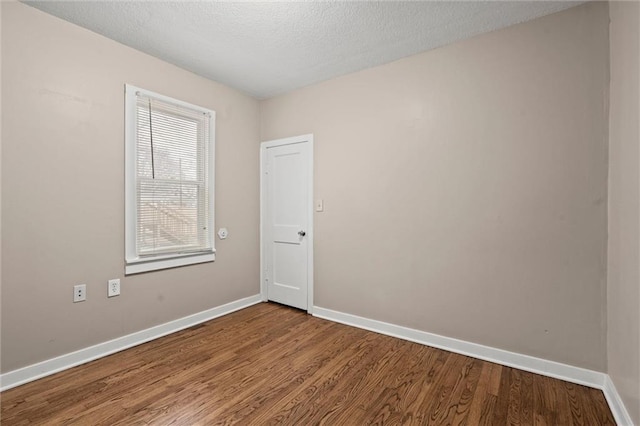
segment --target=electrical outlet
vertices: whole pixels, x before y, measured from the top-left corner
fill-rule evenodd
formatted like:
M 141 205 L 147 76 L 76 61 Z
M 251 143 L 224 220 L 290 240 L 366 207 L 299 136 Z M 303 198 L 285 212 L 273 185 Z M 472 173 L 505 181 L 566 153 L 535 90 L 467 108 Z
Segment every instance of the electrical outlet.
M 80 285 L 75 285 L 74 287 L 73 300 L 74 303 L 79 302 L 85 301 L 86 299 L 86 287 L 85 283 Z
M 112 297 L 120 295 L 120 279 L 112 279 L 108 281 L 108 297 Z

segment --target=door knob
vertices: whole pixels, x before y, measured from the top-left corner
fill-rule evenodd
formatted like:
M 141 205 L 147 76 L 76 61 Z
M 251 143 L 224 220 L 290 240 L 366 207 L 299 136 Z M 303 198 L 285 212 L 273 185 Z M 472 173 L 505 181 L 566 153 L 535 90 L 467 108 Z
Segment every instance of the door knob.
M 304 237 L 306 234 L 306 232 L 304 230 L 300 230 L 299 232 L 298 230 L 298 234 L 300 237 Z

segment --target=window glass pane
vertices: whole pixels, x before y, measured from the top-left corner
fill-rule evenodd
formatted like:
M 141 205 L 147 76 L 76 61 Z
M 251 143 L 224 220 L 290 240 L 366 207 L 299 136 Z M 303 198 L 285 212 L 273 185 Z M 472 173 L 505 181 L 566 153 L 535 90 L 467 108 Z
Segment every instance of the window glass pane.
M 151 120 L 149 122 L 149 108 L 139 104 L 138 109 L 138 176 L 153 177 L 163 179 L 188 180 L 194 181 L 202 179 L 202 175 L 197 168 L 203 164 L 198 164 L 198 151 L 200 147 L 198 127 L 199 123 L 193 119 L 176 116 L 160 110 L 152 109 Z M 151 155 L 151 132 L 153 132 L 153 163 Z
M 138 196 L 138 250 L 140 254 L 160 251 L 185 250 L 198 248 L 204 243 L 203 239 L 206 229 L 202 229 L 199 219 L 199 210 L 203 207 L 198 194 L 202 192 L 197 184 L 164 181 L 160 183 L 153 180 L 140 180 L 139 185 Z
M 212 246 L 209 229 L 208 164 L 209 116 L 200 111 L 146 97 L 138 97 L 136 106 L 137 120 L 136 160 L 137 170 L 136 190 L 137 194 L 137 226 L 136 253 L 141 256 L 211 250 Z

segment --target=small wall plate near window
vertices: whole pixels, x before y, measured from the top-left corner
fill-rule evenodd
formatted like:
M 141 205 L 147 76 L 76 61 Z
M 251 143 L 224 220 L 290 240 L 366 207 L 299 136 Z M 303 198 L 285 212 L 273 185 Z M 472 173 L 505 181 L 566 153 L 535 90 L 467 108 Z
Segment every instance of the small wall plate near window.
M 218 237 L 222 240 L 226 239 L 228 235 L 228 230 L 225 228 L 220 228 L 217 233 Z

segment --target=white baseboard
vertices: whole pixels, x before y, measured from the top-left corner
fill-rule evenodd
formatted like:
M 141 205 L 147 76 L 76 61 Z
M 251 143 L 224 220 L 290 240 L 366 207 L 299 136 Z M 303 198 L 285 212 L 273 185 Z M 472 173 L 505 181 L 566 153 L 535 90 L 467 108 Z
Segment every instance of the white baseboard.
M 94 360 L 184 329 L 233 312 L 261 302 L 261 295 L 256 295 L 234 301 L 226 304 L 140 331 L 67 354 L 15 370 L 0 375 L 0 392 L 53 374 Z
M 608 374 L 543 359 L 452 338 L 409 328 L 314 306 L 313 315 L 317 317 L 398 338 L 503 365 L 595 388 L 602 390 L 618 426 L 633 426 L 633 422 Z
M 618 425 L 623 426 L 633 426 L 632 420 L 609 375 L 599 372 L 465 341 L 353 315 L 315 306 L 312 310 L 314 316 L 336 322 L 445 350 L 515 368 L 603 390 L 606 399 Z M 256 304 L 264 300 L 258 294 L 137 332 L 0 375 L 0 392 L 138 345 Z
M 603 392 L 617 424 L 620 426 L 634 426 L 633 422 L 614 384 L 609 375 L 606 375 L 603 389 Z
M 579 384 L 602 389 L 604 385 L 605 373 L 590 370 L 491 347 L 426 332 L 392 324 L 327 309 L 315 306 L 314 311 L 314 316 L 379 333 L 426 345 L 495 363 Z

